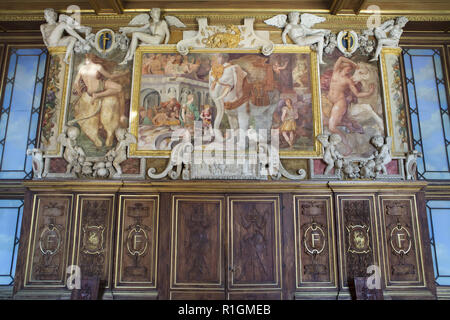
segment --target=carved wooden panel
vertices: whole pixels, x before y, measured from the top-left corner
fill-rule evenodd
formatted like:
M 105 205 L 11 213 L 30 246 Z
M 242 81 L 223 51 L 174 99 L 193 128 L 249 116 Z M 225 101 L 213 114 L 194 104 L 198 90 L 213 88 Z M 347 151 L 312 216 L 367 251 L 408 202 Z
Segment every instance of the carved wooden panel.
M 170 300 L 225 300 L 225 293 L 226 292 L 222 291 L 217 292 L 208 290 L 209 291 L 171 291 L 170 294 Z
M 174 196 L 172 206 L 171 267 L 171 288 L 224 288 L 224 254 L 223 250 L 224 236 L 224 216 L 223 212 L 224 204 L 224 198 L 215 196 L 204 196 Z
M 117 242 L 115 274 L 115 288 L 155 288 L 157 276 L 157 258 L 159 219 L 159 196 L 155 195 L 141 196 L 121 195 L 119 199 L 120 206 L 118 218 L 117 231 Z
M 279 200 L 279 196 L 230 196 L 228 199 L 228 224 L 229 234 L 228 257 L 229 270 L 228 271 L 228 279 L 230 289 L 247 288 L 251 287 L 256 288 L 281 288 L 281 261 L 280 238 L 280 221 Z
M 420 244 L 421 242 L 418 226 L 417 210 L 415 204 L 415 196 L 391 196 L 383 195 L 378 197 L 382 212 L 382 216 L 383 246 L 385 258 L 385 279 L 387 287 L 394 286 L 424 286 L 424 280 L 422 256 Z
M 280 291 L 265 292 L 251 291 L 253 292 L 245 291 L 240 291 L 236 292 L 229 292 L 228 295 L 228 300 L 281 300 L 282 298 L 282 292 Z
M 74 252 L 76 252 L 72 264 L 79 266 L 82 276 L 87 277 L 99 276 L 101 280 L 101 286 L 105 288 L 109 288 L 111 275 L 112 261 L 112 238 L 114 210 L 114 195 L 105 195 L 100 194 L 96 195 L 77 195 L 76 225 L 75 248 Z
M 31 230 L 29 239 L 25 282 L 25 286 L 63 287 L 66 283 L 66 269 L 68 260 L 71 219 L 72 196 L 64 194 L 40 195 L 34 195 Z
M 294 202 L 295 213 L 294 218 L 295 240 L 296 260 L 296 274 L 297 288 L 305 287 L 336 288 L 335 251 L 334 245 L 335 241 L 331 196 L 326 196 L 294 195 Z
M 379 250 L 378 249 L 378 227 L 375 219 L 374 196 L 370 195 L 344 196 L 337 196 L 340 258 L 339 264 L 341 285 L 344 289 L 353 285 L 353 281 L 354 277 L 362 277 L 367 276 L 367 268 L 372 265 L 380 266 Z

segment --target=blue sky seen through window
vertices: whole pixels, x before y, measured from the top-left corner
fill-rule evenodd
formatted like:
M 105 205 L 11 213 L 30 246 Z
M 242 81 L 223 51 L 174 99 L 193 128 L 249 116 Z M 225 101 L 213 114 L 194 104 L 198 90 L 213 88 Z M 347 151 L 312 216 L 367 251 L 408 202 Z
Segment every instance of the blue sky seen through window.
M 22 179 L 31 177 L 31 157 L 26 157 L 26 149 L 34 147 L 39 117 L 39 111 L 45 74 L 46 52 L 44 49 L 13 49 L 10 52 L 10 57 L 7 76 L 4 88 L 4 95 L 0 120 L 0 153 L 1 157 L 0 162 L 0 179 Z
M 428 219 L 430 231 L 430 236 L 432 240 L 432 251 L 435 274 L 437 284 L 442 285 L 450 285 L 450 209 L 450 201 L 443 201 L 433 200 L 427 202 Z
M 8 200 L 0 199 L 0 285 L 8 285 L 12 284 L 15 272 L 17 255 L 18 243 L 20 233 L 23 205 L 23 200 Z
M 405 70 L 407 81 L 407 85 L 410 108 L 411 121 L 414 143 L 414 148 L 422 152 L 424 156 L 418 160 L 418 166 L 419 178 L 426 179 L 450 179 L 450 169 L 449 165 L 450 149 L 449 141 L 450 137 L 450 124 L 448 112 L 448 106 L 440 52 L 434 49 L 407 49 L 404 53 Z

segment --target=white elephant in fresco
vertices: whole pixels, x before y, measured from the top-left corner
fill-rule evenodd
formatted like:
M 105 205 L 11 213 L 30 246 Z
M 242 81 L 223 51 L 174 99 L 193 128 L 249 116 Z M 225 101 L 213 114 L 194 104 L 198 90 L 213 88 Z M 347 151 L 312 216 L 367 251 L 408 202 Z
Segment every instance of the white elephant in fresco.
M 230 129 L 242 129 L 245 133 L 249 126 L 250 117 L 254 117 L 255 129 L 270 129 L 272 125 L 272 116 L 274 111 L 278 104 L 280 94 L 277 89 L 267 92 L 257 84 L 247 82 L 247 73 L 237 64 L 228 63 L 228 54 L 219 54 L 215 63 L 211 68 L 209 75 L 209 89 L 210 95 L 214 102 L 217 110 L 216 117 L 214 123 L 214 129 L 219 129 L 224 113 L 227 115 Z

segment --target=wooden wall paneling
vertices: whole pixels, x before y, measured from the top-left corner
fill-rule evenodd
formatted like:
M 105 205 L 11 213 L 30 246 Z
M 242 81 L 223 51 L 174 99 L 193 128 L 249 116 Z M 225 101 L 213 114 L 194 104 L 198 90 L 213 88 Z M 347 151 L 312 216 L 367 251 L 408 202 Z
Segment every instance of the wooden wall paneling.
M 171 292 L 170 290 L 170 300 L 225 300 L 225 291 L 218 291 L 204 290 L 186 291 L 182 291 L 180 290 L 176 291 L 172 290 Z
M 225 200 L 224 196 L 208 195 L 173 195 L 172 200 L 172 207 L 171 256 L 170 290 L 191 290 L 196 289 L 201 297 L 205 294 L 204 290 L 225 291 L 225 268 L 223 247 L 225 235 Z M 171 297 L 179 297 L 178 293 L 171 293 Z M 194 294 L 191 298 L 196 299 Z
M 35 194 L 33 198 L 33 206 L 31 212 L 32 217 L 27 250 L 27 258 L 24 287 L 36 287 L 57 288 L 65 287 L 67 275 L 66 271 L 69 259 L 69 248 L 71 236 L 72 204 L 74 197 L 70 194 Z
M 395 195 L 382 195 L 378 196 L 381 223 L 384 264 L 384 276 L 386 288 L 386 293 L 394 299 L 403 297 L 433 298 L 433 292 L 427 288 L 427 281 L 425 273 L 425 267 L 424 250 L 430 251 L 429 242 L 429 235 L 425 233 L 425 239 L 423 239 L 424 235 L 420 230 L 420 226 L 427 229 L 426 225 L 420 223 L 416 195 L 404 194 L 397 194 Z M 424 211 L 424 215 L 426 219 L 426 212 Z
M 363 277 L 368 276 L 367 272 L 367 268 L 372 265 L 378 266 L 382 274 L 382 270 L 379 246 L 379 234 L 378 225 L 376 217 L 375 194 L 364 194 L 342 195 L 336 194 L 337 220 L 339 255 L 338 259 L 339 267 L 340 290 L 338 299 L 351 299 L 350 293 L 352 292 L 349 288 L 353 287 L 353 281 L 354 277 Z
M 294 195 L 293 199 L 294 211 L 293 223 L 295 228 L 295 248 L 296 270 L 296 298 L 305 299 L 336 299 L 338 290 L 337 283 L 335 240 L 332 195 Z
M 115 210 L 115 194 L 77 194 L 76 201 L 75 232 L 73 250 L 72 265 L 79 265 L 83 277 L 88 277 L 99 276 L 101 281 L 101 288 L 106 289 L 111 289 L 113 257 L 113 237 Z
M 282 291 L 265 291 L 261 292 L 255 291 L 235 291 L 231 292 L 228 292 L 227 297 L 228 300 L 282 300 L 283 296 Z
M 229 239 L 228 248 L 228 287 L 230 291 L 242 290 L 248 293 L 252 290 L 267 291 L 271 289 L 278 289 L 281 293 L 282 285 L 281 251 L 280 200 L 279 195 L 257 195 L 239 196 L 228 196 L 228 235 Z
M 282 265 L 282 287 L 283 299 L 291 300 L 294 299 L 296 287 L 295 282 L 296 272 L 295 274 L 296 267 L 294 235 L 295 229 L 292 223 L 294 218 L 293 199 L 292 193 L 281 193 L 281 219 L 280 223 L 282 232 L 281 244 L 282 248 L 282 258 L 283 256 Z
M 165 300 L 170 299 L 170 293 L 169 291 L 170 285 L 171 251 L 171 245 L 170 241 L 171 237 L 171 227 L 172 205 L 172 193 L 160 193 L 160 213 L 158 251 L 158 272 L 157 283 L 158 299 Z
M 24 205 L 22 219 L 22 224 L 20 228 L 20 235 L 17 259 L 16 264 L 16 269 L 14 283 L 13 293 L 15 296 L 18 292 L 23 291 L 25 278 L 25 268 L 27 260 L 27 250 L 30 237 L 29 234 L 31 231 L 31 224 L 32 214 L 29 214 L 32 212 L 33 198 L 33 192 L 27 191 L 24 196 Z
M 119 209 L 116 233 L 116 248 L 115 261 L 114 284 L 114 289 L 156 289 L 157 283 L 157 261 L 159 221 L 159 195 L 119 195 Z
M 419 230 L 421 238 L 421 243 L 423 255 L 423 263 L 425 267 L 425 279 L 427 287 L 432 296 L 434 296 L 430 298 L 436 298 L 436 288 L 433 259 L 431 249 L 431 240 L 426 205 L 425 191 L 421 191 L 416 194 L 416 200 L 418 220 L 419 226 Z
M 385 278 L 386 288 L 392 287 L 415 286 L 423 287 L 425 285 L 421 249 L 419 244 L 420 240 L 420 235 L 418 231 L 417 214 L 415 197 L 407 195 L 394 195 L 396 196 L 380 195 L 378 199 L 381 210 L 380 214 L 381 218 L 383 253 L 385 258 Z

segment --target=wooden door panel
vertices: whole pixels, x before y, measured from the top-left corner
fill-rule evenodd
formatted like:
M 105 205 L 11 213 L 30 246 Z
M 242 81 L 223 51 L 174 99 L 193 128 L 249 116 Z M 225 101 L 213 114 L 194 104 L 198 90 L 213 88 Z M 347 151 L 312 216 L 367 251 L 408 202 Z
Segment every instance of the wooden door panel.
M 381 269 L 378 244 L 378 229 L 377 222 L 375 218 L 375 206 L 374 195 L 357 195 L 353 196 L 341 195 L 337 195 L 338 209 L 338 227 L 339 233 L 340 261 L 340 268 L 341 288 L 347 288 L 353 285 L 353 279 L 356 277 L 368 277 L 367 268 L 373 264 Z
M 172 221 L 171 252 L 172 261 L 171 264 L 171 288 L 224 288 L 224 270 L 223 244 L 224 216 L 223 212 L 224 204 L 224 198 L 213 196 L 173 196 Z
M 170 300 L 225 300 L 225 292 L 223 291 L 215 292 L 217 291 L 171 291 L 170 296 Z
M 416 201 L 415 196 L 407 195 L 401 195 L 395 196 L 383 195 L 379 197 L 382 216 L 381 222 L 382 226 L 385 262 L 385 279 L 387 287 L 425 287 L 422 261 L 420 233 L 418 229 L 417 211 L 415 205 Z
M 115 288 L 156 288 L 156 276 L 159 221 L 159 195 L 154 195 L 136 196 L 130 195 L 120 196 L 120 208 L 118 225 L 117 250 L 115 274 Z
M 109 289 L 111 284 L 113 225 L 115 195 L 111 194 L 105 194 L 89 195 L 77 195 L 76 229 L 75 246 L 74 251 L 76 252 L 71 263 L 80 267 L 82 276 L 91 277 L 100 277 L 102 287 Z
M 299 195 L 295 195 L 294 199 L 295 217 L 294 215 L 296 258 L 296 270 L 297 288 L 311 287 L 330 288 L 336 288 L 335 249 L 334 224 L 332 210 L 332 202 L 331 195 L 326 196 Z
M 229 261 L 228 280 L 230 289 L 250 287 L 273 288 L 281 288 L 281 261 L 280 238 L 280 223 L 279 200 L 279 196 L 230 196 L 228 199 L 228 218 L 229 238 L 228 261 Z
M 33 213 L 27 263 L 27 267 L 25 281 L 25 286 L 61 287 L 65 286 L 66 270 L 69 257 L 69 250 L 71 219 L 72 195 L 60 194 L 45 195 L 34 195 Z
M 243 292 L 230 292 L 228 295 L 228 300 L 281 300 L 282 298 L 282 292 L 280 291 L 266 292 L 250 291 L 247 291 Z

